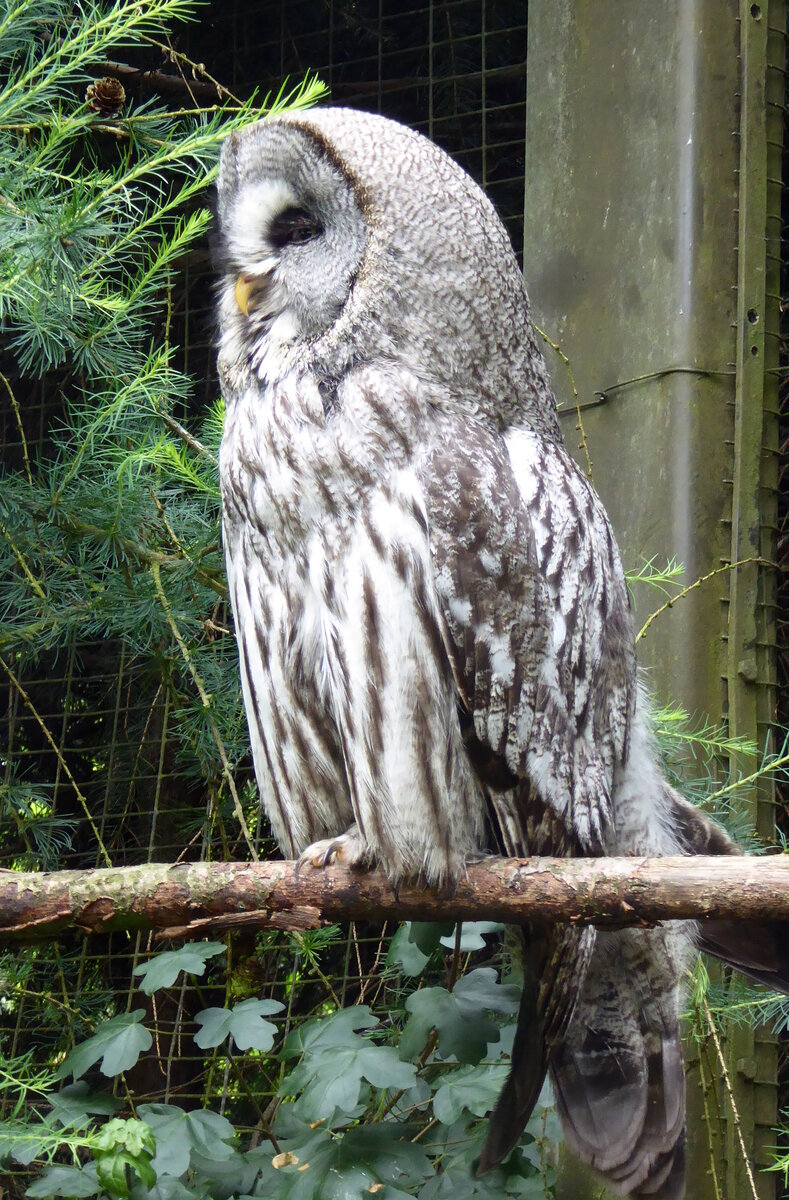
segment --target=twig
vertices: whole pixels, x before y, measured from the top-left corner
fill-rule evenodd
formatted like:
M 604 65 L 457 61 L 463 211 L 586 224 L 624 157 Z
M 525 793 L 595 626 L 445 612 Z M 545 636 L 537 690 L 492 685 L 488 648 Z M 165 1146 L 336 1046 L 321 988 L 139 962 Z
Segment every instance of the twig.
M 215 83 L 193 81 L 190 89 L 181 75 L 174 75 L 158 70 L 149 70 L 133 67 L 125 63 L 106 61 L 96 65 L 96 77 L 109 76 L 119 79 L 129 84 L 146 86 L 162 94 L 183 93 L 187 91 L 195 104 L 197 95 L 213 98 L 217 96 L 221 99 L 222 89 Z
M 6 539 L 19 566 L 32 589 L 46 606 L 47 600 L 46 594 L 38 580 L 34 576 L 28 564 L 21 551 L 18 550 L 4 524 L 0 521 L 0 531 Z
M 173 62 L 180 62 L 190 67 L 195 74 L 199 75 L 213 85 L 220 98 L 229 97 L 239 106 L 243 106 L 243 102 L 228 89 L 218 82 L 206 69 L 204 64 L 195 63 L 184 54 L 175 50 L 169 43 L 166 45 L 147 35 L 143 35 L 143 40 L 163 50 Z
M 760 556 L 755 556 L 739 560 L 733 563 L 727 564 L 713 570 L 702 576 L 673 596 L 652 613 L 636 635 L 635 642 L 638 643 L 653 623 L 660 615 L 701 585 L 716 576 L 749 564 L 756 564 L 768 566 L 779 569 L 777 564 Z
M 192 449 L 198 453 L 209 458 L 213 457 L 207 448 L 175 419 L 159 407 L 157 403 L 153 405 L 157 414 L 166 425 Z
M 742 777 L 725 786 L 709 796 L 705 797 L 705 803 L 709 803 L 739 789 L 744 788 L 767 775 L 772 774 L 789 766 L 789 753 L 782 755 L 775 759 L 768 759 L 766 763 L 756 771 L 747 776 Z
M 539 327 L 535 325 L 535 330 L 544 341 L 553 349 L 563 362 L 567 369 L 573 394 L 578 422 L 576 428 L 581 437 L 579 448 L 583 450 L 586 461 L 588 478 L 593 482 L 593 473 L 591 460 L 581 414 L 580 401 L 578 392 L 569 358 L 561 348 L 559 344 L 554 341 Z
M 4 659 L 0 656 L 0 663 L 28 709 L 36 721 L 50 746 L 57 758 L 60 765 L 73 787 L 93 833 L 102 856 L 108 868 L 112 868 L 112 861 L 107 851 L 91 813 L 86 799 L 70 769 L 59 747 L 52 736 L 48 728 L 34 706 L 30 697 L 12 669 Z
M 720 1043 L 712 1014 L 711 1014 L 706 998 L 702 1002 L 703 1008 L 714 1044 L 716 1053 L 731 1107 L 733 1121 L 737 1135 L 753 1200 L 759 1200 L 759 1197 L 744 1139 L 741 1122 L 724 1055 Z
M 25 469 L 28 481 L 32 486 L 32 474 L 28 451 L 27 443 L 18 403 L 8 380 L 4 374 L 0 373 L 0 380 L 4 385 L 8 393 L 10 399 L 16 422 L 21 444 Z
M 210 698 L 194 665 L 188 648 L 174 619 L 170 605 L 162 587 L 158 562 L 150 566 L 156 592 L 164 611 L 169 625 L 196 686 L 213 736 L 218 749 L 224 773 L 231 795 L 236 815 L 245 841 L 253 861 L 258 861 L 258 855 L 246 821 L 222 740 L 210 709 L 211 703 Z

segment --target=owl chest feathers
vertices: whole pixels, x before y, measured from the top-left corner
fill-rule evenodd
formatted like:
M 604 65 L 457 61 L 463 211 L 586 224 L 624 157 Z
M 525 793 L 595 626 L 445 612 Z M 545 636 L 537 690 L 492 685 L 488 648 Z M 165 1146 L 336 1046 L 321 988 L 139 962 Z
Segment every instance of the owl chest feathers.
M 315 381 L 295 378 L 260 395 L 249 391 L 230 404 L 221 458 L 226 554 L 256 774 L 276 836 L 286 851 L 297 852 L 310 842 L 341 832 L 355 820 L 367 844 L 394 877 L 421 874 L 435 881 L 457 875 L 467 854 L 481 842 L 484 798 L 464 751 L 457 711 L 457 696 L 446 651 L 433 577 L 424 500 L 414 464 L 417 445 L 424 449 L 424 423 L 417 403 L 387 407 L 386 383 L 365 373 L 343 389 L 338 410 L 327 412 Z

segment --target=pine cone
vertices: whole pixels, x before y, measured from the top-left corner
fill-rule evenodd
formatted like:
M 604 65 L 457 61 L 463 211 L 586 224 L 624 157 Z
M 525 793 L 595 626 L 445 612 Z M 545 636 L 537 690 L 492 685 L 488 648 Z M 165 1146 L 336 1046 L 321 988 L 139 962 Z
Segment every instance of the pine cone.
M 89 85 L 86 91 L 85 99 L 88 109 L 99 114 L 104 119 L 118 117 L 124 105 L 126 96 L 124 87 L 120 81 L 111 77 L 104 77 Z

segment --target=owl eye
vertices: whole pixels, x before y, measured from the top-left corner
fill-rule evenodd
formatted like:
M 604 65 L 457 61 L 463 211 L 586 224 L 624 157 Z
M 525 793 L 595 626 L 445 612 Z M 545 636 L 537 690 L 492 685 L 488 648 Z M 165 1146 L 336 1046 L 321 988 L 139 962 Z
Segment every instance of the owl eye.
M 272 219 L 268 232 L 268 240 L 274 247 L 279 248 L 289 245 L 305 243 L 320 235 L 323 231 L 322 227 L 318 221 L 305 210 L 301 208 L 293 207 L 285 210 Z

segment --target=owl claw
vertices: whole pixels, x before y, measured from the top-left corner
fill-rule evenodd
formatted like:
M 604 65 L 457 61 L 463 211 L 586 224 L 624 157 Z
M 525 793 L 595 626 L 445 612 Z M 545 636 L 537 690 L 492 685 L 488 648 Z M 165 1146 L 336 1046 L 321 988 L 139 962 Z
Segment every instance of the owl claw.
M 335 838 L 319 840 L 308 846 L 298 858 L 295 868 L 295 876 L 297 880 L 302 867 L 308 865 L 317 870 L 324 869 L 333 862 L 339 862 L 353 868 L 363 862 L 365 858 L 364 846 L 357 830 L 355 828 Z

